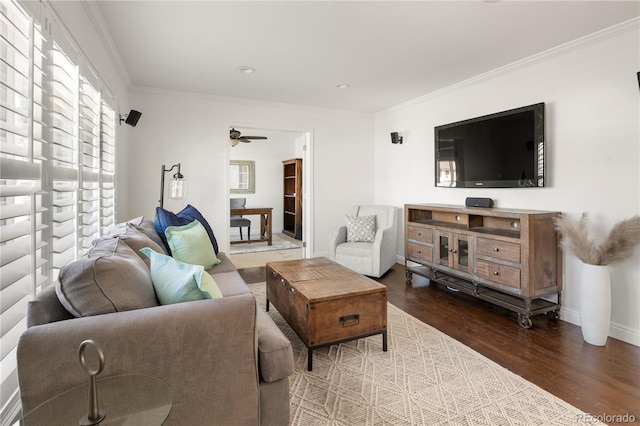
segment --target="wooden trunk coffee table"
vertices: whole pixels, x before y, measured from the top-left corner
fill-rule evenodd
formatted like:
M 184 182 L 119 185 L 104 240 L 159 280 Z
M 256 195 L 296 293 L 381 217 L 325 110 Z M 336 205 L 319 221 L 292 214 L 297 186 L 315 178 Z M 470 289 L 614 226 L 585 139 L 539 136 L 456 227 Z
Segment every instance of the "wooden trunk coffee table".
M 387 351 L 387 290 L 385 286 L 325 258 L 313 258 L 300 260 L 268 262 L 266 266 L 266 308 L 268 312 L 271 302 L 308 348 L 308 371 L 312 371 L 312 357 L 313 349 L 378 334 L 382 334 L 383 351 Z

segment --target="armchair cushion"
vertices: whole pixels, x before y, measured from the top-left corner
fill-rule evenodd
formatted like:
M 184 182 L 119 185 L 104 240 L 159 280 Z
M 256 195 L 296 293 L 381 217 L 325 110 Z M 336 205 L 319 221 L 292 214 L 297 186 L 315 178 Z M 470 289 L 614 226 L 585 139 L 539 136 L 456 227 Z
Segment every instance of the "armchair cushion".
M 118 238 L 107 237 L 97 240 L 88 255 L 66 265 L 61 269 L 56 287 L 56 293 L 62 305 L 72 314 L 77 317 L 81 317 L 152 307 L 158 305 L 148 268 L 140 257 L 126 244 Z
M 347 232 L 347 242 L 373 242 L 375 238 L 376 228 L 376 215 L 368 215 L 366 216 L 346 216 Z

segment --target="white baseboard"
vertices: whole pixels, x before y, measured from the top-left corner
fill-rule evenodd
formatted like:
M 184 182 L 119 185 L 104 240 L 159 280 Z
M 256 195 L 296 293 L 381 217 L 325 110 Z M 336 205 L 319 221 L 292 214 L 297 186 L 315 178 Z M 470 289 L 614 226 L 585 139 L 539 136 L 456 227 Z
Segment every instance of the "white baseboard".
M 613 338 L 617 339 L 636 346 L 640 346 L 640 330 L 630 328 L 621 324 L 612 322 L 610 326 L 609 336 Z M 580 326 L 580 315 L 578 311 L 561 306 L 559 314 L 561 320 L 568 322 L 575 325 Z M 397 255 L 397 263 L 404 265 L 405 260 L 403 256 Z
M 636 346 L 640 346 L 640 330 L 635 330 L 618 323 L 612 322 L 610 325 L 609 336 L 613 338 L 617 339 Z M 560 319 L 578 326 L 582 325 L 581 324 L 579 311 L 562 307 L 560 311 Z

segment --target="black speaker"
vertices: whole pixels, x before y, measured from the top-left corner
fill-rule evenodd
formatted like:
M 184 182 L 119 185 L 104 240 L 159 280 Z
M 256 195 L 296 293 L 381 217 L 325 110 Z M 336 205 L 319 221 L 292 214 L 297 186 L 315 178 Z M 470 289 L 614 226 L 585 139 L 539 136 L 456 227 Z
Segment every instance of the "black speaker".
M 142 114 L 139 112 L 135 110 L 131 110 L 127 117 L 125 121 L 125 123 L 132 126 L 133 127 L 135 127 Z
M 490 198 L 483 198 L 467 197 L 465 203 L 466 207 L 483 207 L 488 208 L 493 207 L 493 200 Z
M 403 137 L 399 136 L 398 132 L 392 132 L 391 135 L 391 140 L 393 144 L 402 144 Z

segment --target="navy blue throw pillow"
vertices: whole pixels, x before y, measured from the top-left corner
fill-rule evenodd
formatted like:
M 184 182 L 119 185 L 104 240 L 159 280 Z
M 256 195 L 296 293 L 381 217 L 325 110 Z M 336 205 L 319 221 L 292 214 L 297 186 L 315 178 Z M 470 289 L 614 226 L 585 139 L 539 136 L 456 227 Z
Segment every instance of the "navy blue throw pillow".
M 165 231 L 168 226 L 179 226 L 186 225 L 196 220 L 200 222 L 206 230 L 216 254 L 218 253 L 218 246 L 217 241 L 210 226 L 204 218 L 196 208 L 189 204 L 177 214 L 159 207 L 156 208 L 156 215 L 154 221 L 155 228 L 166 248 L 168 253 L 171 254 L 170 248 L 166 238 Z

